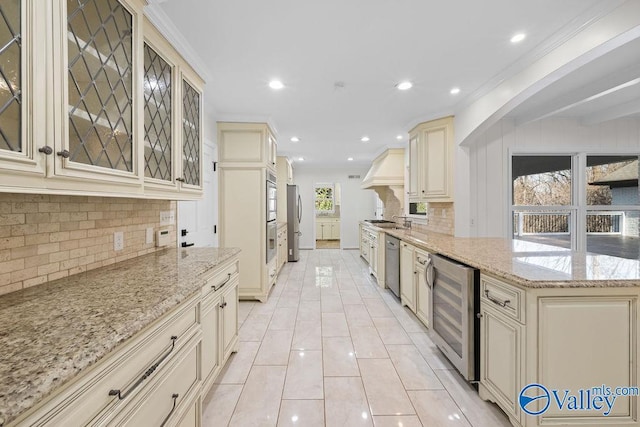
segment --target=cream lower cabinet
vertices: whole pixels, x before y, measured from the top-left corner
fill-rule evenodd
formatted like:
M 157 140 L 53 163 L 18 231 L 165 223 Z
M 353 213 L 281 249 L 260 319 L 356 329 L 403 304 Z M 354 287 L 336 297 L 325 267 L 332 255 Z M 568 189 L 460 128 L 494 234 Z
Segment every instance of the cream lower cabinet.
M 316 240 L 340 240 L 340 218 L 321 218 L 316 220 Z
M 414 257 L 416 248 L 408 243 L 402 242 L 400 244 L 400 291 L 401 303 L 412 311 L 416 311 L 415 277 L 417 274 L 415 267 Z
M 607 405 L 595 396 L 602 387 L 637 387 L 640 382 L 638 366 L 640 320 L 639 313 L 640 289 L 636 287 L 617 288 L 609 287 L 522 288 L 482 274 L 481 279 L 481 366 L 479 392 L 481 398 L 495 402 L 508 416 L 514 426 L 535 427 L 551 425 L 590 427 L 597 426 L 639 425 L 638 397 L 616 396 L 609 415 L 605 416 Z M 550 395 L 527 403 L 523 409 L 520 405 L 520 393 L 530 384 L 541 384 L 547 391 L 535 387 L 525 394 L 530 397 Z M 558 405 L 557 394 L 562 405 Z
M 277 235 L 277 269 L 278 273 L 287 261 L 288 257 L 288 235 L 287 226 L 288 225 L 284 224 L 279 227 Z
M 232 352 L 237 351 L 238 337 L 238 259 L 234 257 L 213 270 L 199 292 L 125 343 L 76 379 L 10 424 L 10 426 L 90 425 L 101 426 L 169 426 L 196 427 L 201 425 L 201 402 Z

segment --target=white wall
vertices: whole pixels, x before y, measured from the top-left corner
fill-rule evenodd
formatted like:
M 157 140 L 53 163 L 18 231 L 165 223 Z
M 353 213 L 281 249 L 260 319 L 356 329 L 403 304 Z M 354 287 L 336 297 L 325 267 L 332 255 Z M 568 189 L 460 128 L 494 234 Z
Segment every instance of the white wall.
M 218 234 L 214 232 L 214 225 L 218 225 L 218 172 L 213 172 L 212 162 L 218 161 L 217 144 L 217 125 L 214 113 L 207 111 L 209 107 L 205 106 L 202 128 L 203 132 L 203 199 L 195 201 L 179 201 L 177 205 L 178 225 L 178 232 L 177 241 L 178 247 L 182 242 L 191 243 L 198 247 L 218 247 Z M 190 233 L 183 238 L 180 234 L 180 229 L 187 229 Z
M 509 153 L 520 153 L 573 154 L 579 152 L 608 154 L 627 153 L 640 154 L 640 118 L 621 119 L 591 126 L 584 126 L 578 120 L 567 118 L 542 120 L 518 126 L 510 119 L 501 120 L 479 137 L 469 149 L 470 201 L 471 236 L 484 237 L 508 237 L 508 195 L 510 191 L 509 162 Z
M 343 248 L 359 248 L 359 232 L 358 221 L 373 218 L 376 210 L 375 195 L 374 190 L 364 190 L 360 188 L 361 183 L 368 170 L 356 168 L 332 169 L 320 169 L 302 168 L 294 166 L 294 184 L 298 185 L 302 201 L 303 213 L 300 229 L 302 233 L 300 247 L 304 249 L 311 249 L 315 247 L 315 235 L 314 188 L 316 183 L 341 183 L 341 246 Z M 348 175 L 360 175 L 361 179 L 349 179 Z

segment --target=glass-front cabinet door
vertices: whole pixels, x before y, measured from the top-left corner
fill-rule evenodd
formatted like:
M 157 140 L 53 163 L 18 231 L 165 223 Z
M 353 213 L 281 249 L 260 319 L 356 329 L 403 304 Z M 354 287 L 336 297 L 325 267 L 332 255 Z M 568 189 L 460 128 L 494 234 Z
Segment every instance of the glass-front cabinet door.
M 65 16 L 66 30 L 61 29 L 65 36 L 61 46 L 64 59 L 60 64 L 65 74 L 62 96 L 65 119 L 61 117 L 63 133 L 56 148 L 55 174 L 121 182 L 138 179 L 141 175 L 136 141 L 142 130 L 137 121 L 136 109 L 141 106 L 139 91 L 143 83 L 137 79 L 141 42 L 139 27 L 141 13 L 129 1 L 109 0 L 67 0 L 61 4 Z
M 202 108 L 201 92 L 192 85 L 187 80 L 183 79 L 182 84 L 182 164 L 181 177 L 177 179 L 181 184 L 181 189 L 200 189 L 202 180 L 201 174 L 202 162 L 201 156 L 202 138 L 201 132 Z
M 41 126 L 34 128 L 29 124 L 42 118 L 45 111 L 43 102 L 32 104 L 32 93 L 44 93 L 46 89 L 44 75 L 43 62 L 36 59 L 41 52 L 43 37 L 30 30 L 37 24 L 34 12 L 35 6 L 26 0 L 1 0 L 0 5 L 0 169 L 22 172 L 16 175 L 12 173 L 3 178 L 3 183 L 20 185 L 20 180 L 31 173 L 42 176 L 44 172 L 46 152 L 50 153 L 54 150 L 47 147 L 40 152 L 33 142 L 47 140 L 44 136 L 45 128 Z M 32 69 L 33 80 L 26 79 Z M 36 130 L 37 138 L 33 137 Z
M 173 67 L 148 44 L 144 44 L 144 82 L 143 86 L 144 98 L 144 137 L 145 179 L 151 182 L 174 185 L 173 159 L 173 146 L 172 105 Z

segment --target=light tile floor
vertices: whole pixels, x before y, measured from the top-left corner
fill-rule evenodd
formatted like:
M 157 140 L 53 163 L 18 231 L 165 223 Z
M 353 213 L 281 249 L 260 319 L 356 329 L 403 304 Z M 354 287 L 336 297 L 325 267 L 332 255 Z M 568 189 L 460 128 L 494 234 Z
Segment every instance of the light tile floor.
M 233 426 L 429 426 L 463 426 L 486 427 L 509 426 L 507 418 L 495 405 L 482 401 L 472 387 L 464 381 L 434 345 L 427 330 L 408 309 L 401 307 L 399 300 L 387 290 L 381 290 L 356 250 L 326 250 L 301 251 L 301 261 L 284 265 L 267 303 L 240 302 L 239 352 L 232 356 L 203 403 L 203 423 L 204 427 Z

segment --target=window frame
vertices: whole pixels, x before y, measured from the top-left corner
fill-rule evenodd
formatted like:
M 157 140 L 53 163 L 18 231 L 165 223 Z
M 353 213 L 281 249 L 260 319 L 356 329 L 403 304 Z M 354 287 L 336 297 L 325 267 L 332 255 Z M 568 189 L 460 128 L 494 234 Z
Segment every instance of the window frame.
M 335 213 L 335 183 L 316 183 L 314 186 L 314 210 L 316 214 L 331 214 Z M 332 210 L 320 210 L 316 209 L 316 203 L 318 199 L 316 191 L 319 188 L 331 188 L 331 198 L 330 198 L 332 206 Z M 329 200 L 326 197 L 325 200 Z
M 587 167 L 587 156 L 640 156 L 640 151 L 634 152 L 627 150 L 609 150 L 600 152 L 592 150 L 584 151 L 563 151 L 555 152 L 551 151 L 535 150 L 518 151 L 509 149 L 507 153 L 508 177 L 506 184 L 507 197 L 506 202 L 508 206 L 507 231 L 509 238 L 514 239 L 513 216 L 515 212 L 524 210 L 536 212 L 552 210 L 570 213 L 569 227 L 571 250 L 581 252 L 587 252 L 587 212 L 592 211 L 640 211 L 640 205 L 587 205 L 587 181 L 586 177 Z M 572 196 L 570 205 L 557 205 L 541 206 L 521 205 L 515 206 L 513 199 L 513 157 L 526 156 L 571 156 L 571 186 Z

